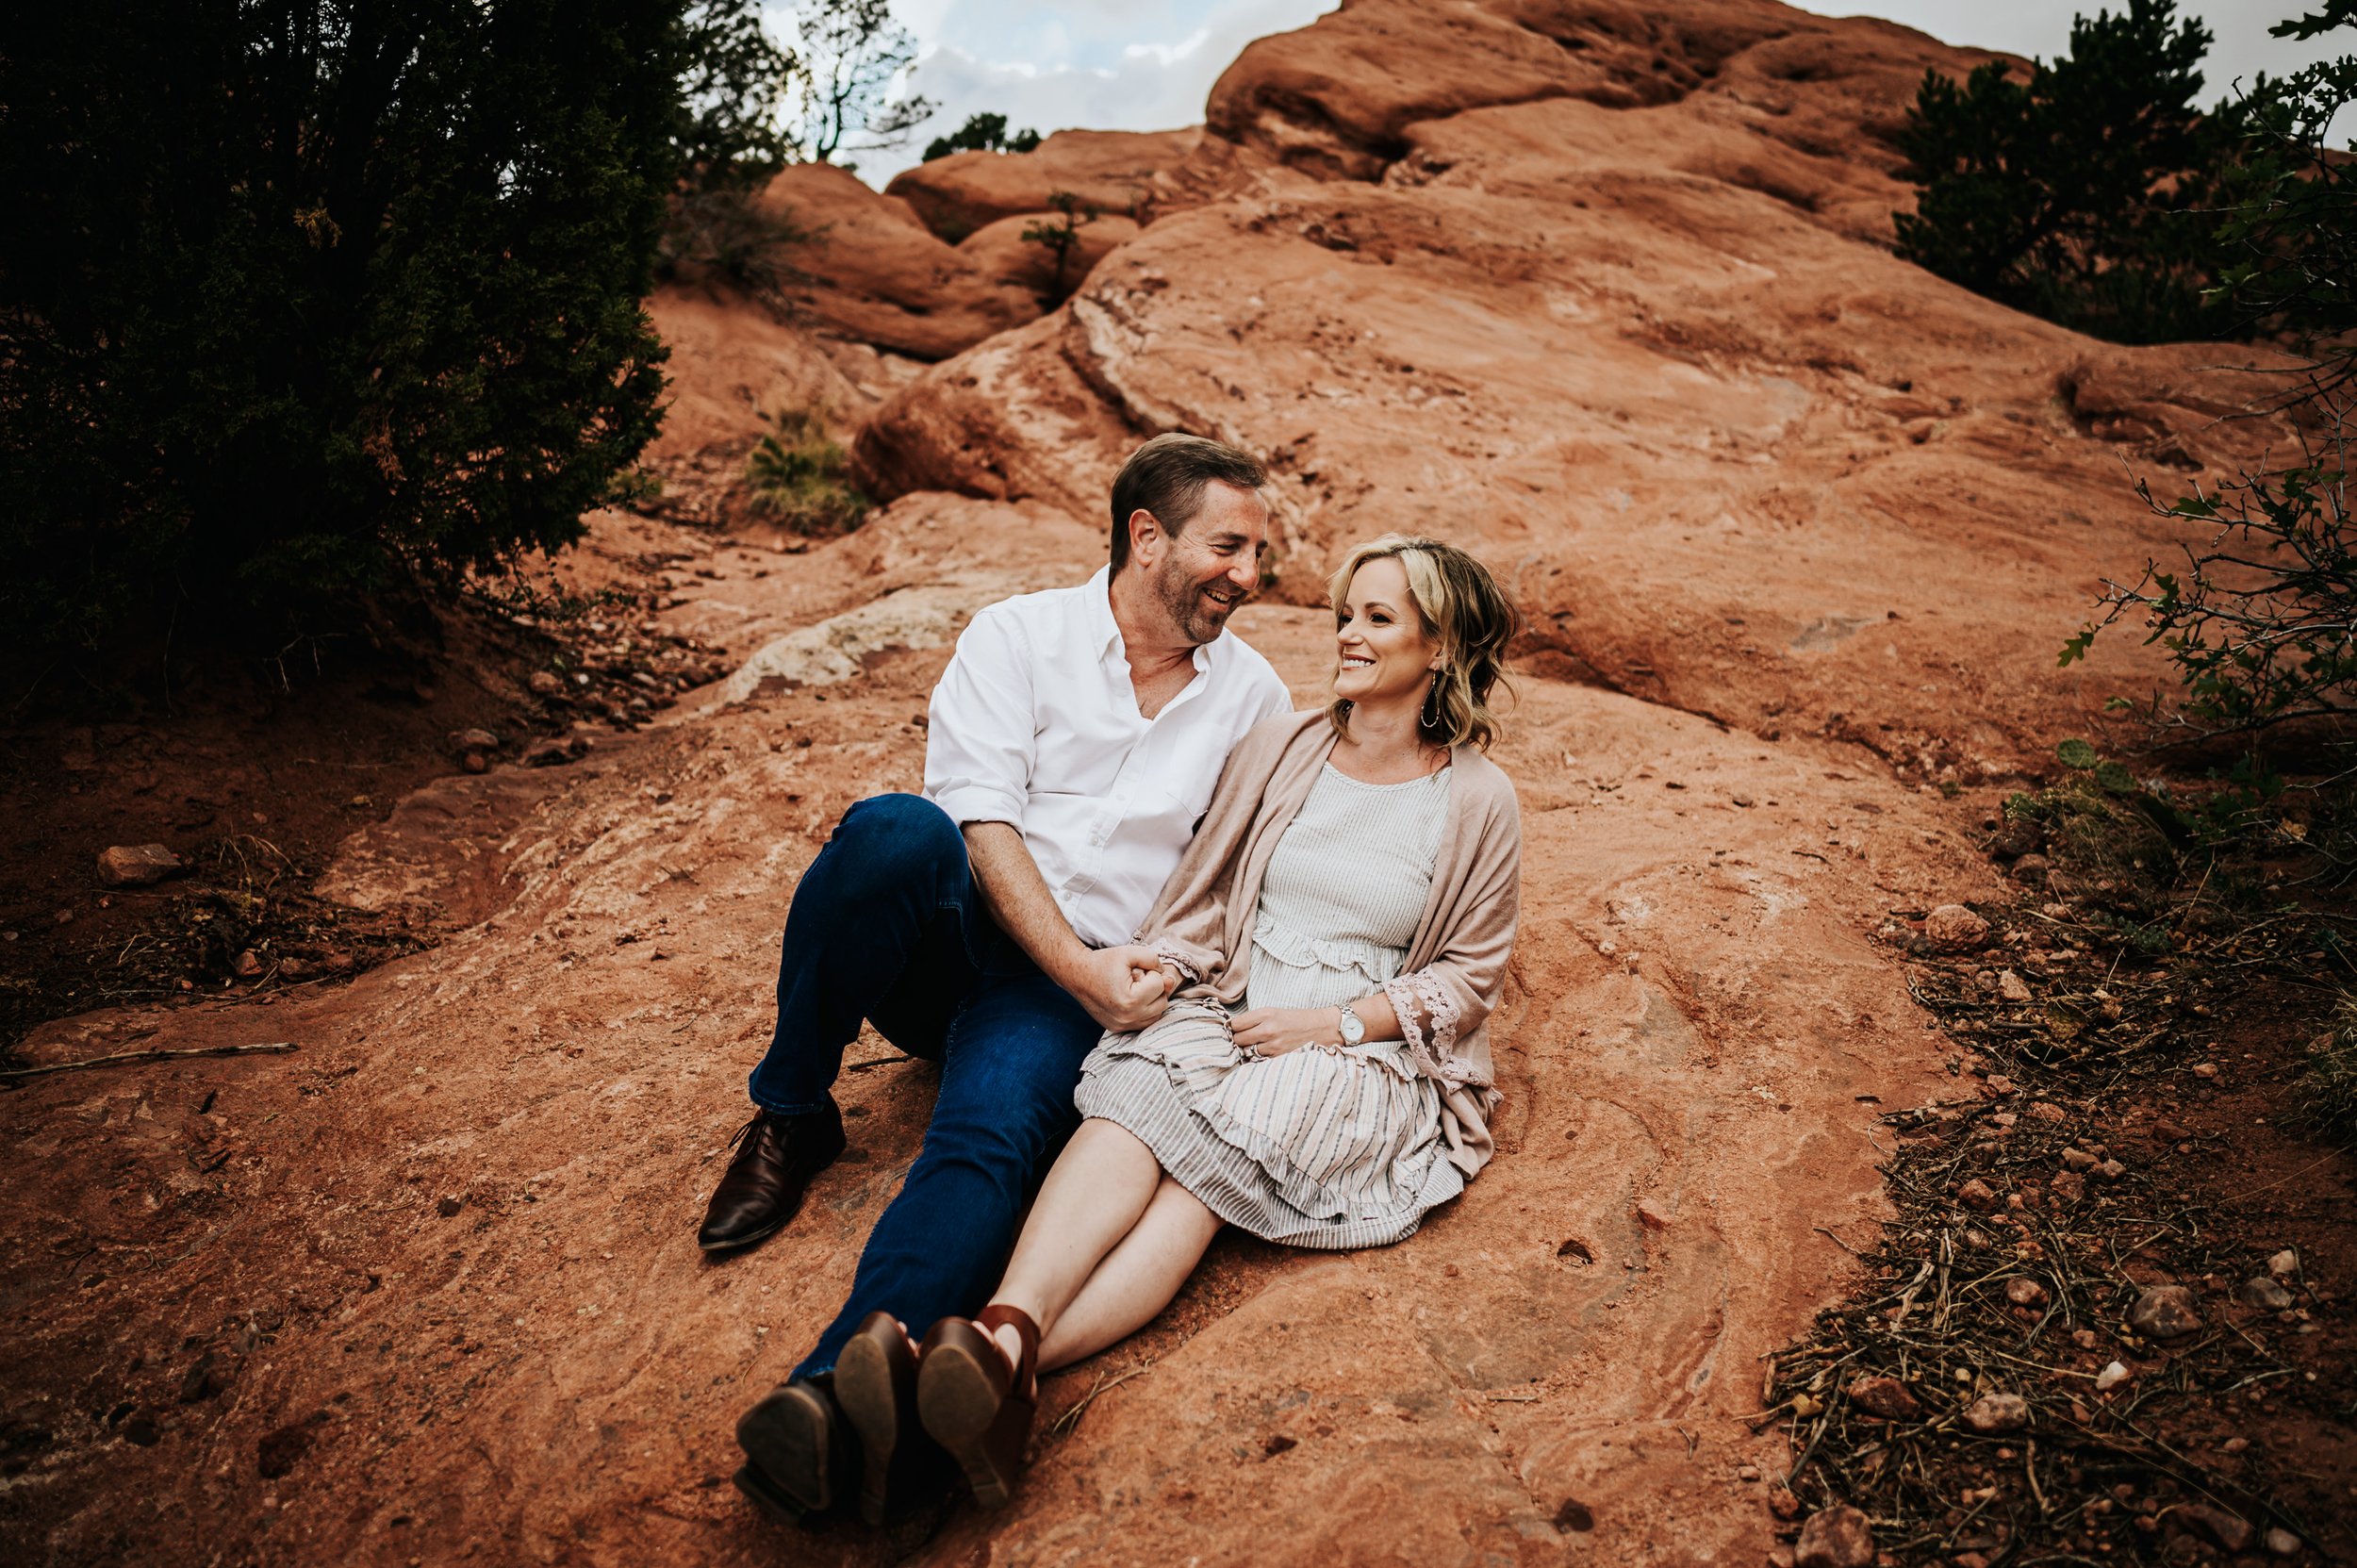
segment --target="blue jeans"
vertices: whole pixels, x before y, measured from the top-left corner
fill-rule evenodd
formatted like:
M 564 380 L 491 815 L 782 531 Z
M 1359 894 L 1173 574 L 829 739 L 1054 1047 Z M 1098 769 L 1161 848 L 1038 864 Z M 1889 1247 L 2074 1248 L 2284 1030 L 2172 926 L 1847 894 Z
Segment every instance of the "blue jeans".
M 875 1309 L 893 1312 L 920 1335 L 940 1316 L 975 1312 L 998 1282 L 1032 1179 L 1079 1124 L 1073 1098 L 1081 1064 L 1103 1032 L 1072 997 L 1046 977 L 983 910 L 958 827 L 924 798 L 888 794 L 854 803 L 805 874 L 788 911 L 779 983 L 777 1032 L 748 1086 L 756 1105 L 785 1115 L 819 1109 L 864 1016 L 901 1050 L 941 1063 L 939 1092 L 920 1154 L 866 1243 L 847 1302 L 795 1376 L 827 1372 L 856 1325 Z

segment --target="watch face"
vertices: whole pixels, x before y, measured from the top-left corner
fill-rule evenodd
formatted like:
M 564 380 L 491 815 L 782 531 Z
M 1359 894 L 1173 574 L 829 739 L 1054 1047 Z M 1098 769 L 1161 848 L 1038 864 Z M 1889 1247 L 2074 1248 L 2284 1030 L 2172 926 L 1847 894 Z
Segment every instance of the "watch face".
M 1345 1043 L 1354 1046 L 1361 1042 L 1364 1034 L 1364 1024 L 1352 1010 L 1346 1007 L 1341 1010 L 1341 1032 Z

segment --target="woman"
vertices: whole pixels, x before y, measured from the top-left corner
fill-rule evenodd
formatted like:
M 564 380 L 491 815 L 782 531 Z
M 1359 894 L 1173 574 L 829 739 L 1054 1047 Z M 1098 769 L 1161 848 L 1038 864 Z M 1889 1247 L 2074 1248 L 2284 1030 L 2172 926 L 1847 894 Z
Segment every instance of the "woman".
M 1178 987 L 1163 1017 L 1140 1032 L 1107 1035 L 1085 1064 L 1076 1101 L 1085 1119 L 1045 1181 L 1000 1287 L 978 1320 L 945 1319 L 929 1332 L 916 1367 L 916 1411 L 928 1433 L 960 1461 L 981 1501 L 997 1507 L 1012 1495 L 1035 1399 L 1036 1375 L 1090 1355 L 1141 1328 L 1170 1301 L 1223 1223 L 1299 1246 L 1341 1248 L 1389 1244 L 1414 1232 L 1428 1211 L 1457 1195 L 1492 1152 L 1485 1123 L 1496 1101 L 1483 1025 L 1503 982 L 1516 918 L 1520 824 L 1511 783 L 1481 754 L 1496 729 L 1488 706 L 1514 615 L 1488 572 L 1465 552 L 1427 539 L 1390 536 L 1355 550 L 1332 581 L 1339 660 L 1330 709 L 1265 720 L 1231 755 L 1210 812 L 1145 928 Z

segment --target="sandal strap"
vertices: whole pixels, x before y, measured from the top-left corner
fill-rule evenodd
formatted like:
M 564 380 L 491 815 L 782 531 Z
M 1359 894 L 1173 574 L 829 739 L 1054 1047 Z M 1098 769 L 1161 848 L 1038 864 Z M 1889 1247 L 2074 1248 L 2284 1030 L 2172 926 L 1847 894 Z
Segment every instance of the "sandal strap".
M 1029 1396 L 1036 1394 L 1038 1352 L 1042 1333 L 1034 1320 L 1020 1309 L 994 1302 L 982 1309 L 974 1321 L 990 1336 L 999 1327 L 1012 1327 L 1016 1331 L 1021 1348 L 1020 1360 L 1013 1386 Z

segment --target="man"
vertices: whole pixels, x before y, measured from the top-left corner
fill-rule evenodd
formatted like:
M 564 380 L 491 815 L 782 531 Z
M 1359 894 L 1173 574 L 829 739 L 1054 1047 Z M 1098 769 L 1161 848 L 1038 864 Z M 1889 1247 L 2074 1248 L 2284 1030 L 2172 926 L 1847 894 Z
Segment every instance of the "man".
M 1003 601 L 976 615 L 931 697 L 924 797 L 882 796 L 853 804 L 796 890 L 785 927 L 774 1039 L 749 1081 L 756 1110 L 711 1201 L 699 1243 L 712 1252 L 745 1248 L 790 1220 L 807 1184 L 845 1146 L 831 1085 L 864 1016 L 902 1050 L 941 1063 L 940 1089 L 920 1155 L 866 1244 L 847 1302 L 802 1364 L 738 1426 L 750 1461 L 737 1481 L 754 1498 L 792 1511 L 827 1509 L 858 1479 L 864 1511 L 880 1515 L 889 1462 L 915 1427 L 900 1378 L 888 1396 L 854 1400 L 833 1376 L 839 1355 L 867 1314 L 883 1311 L 921 1332 L 939 1317 L 974 1311 L 999 1275 L 1034 1177 L 1073 1131 L 1079 1066 L 1105 1031 L 1137 1030 L 1162 1014 L 1173 978 L 1133 936 L 1203 814 L 1228 750 L 1253 724 L 1292 705 L 1269 663 L 1224 628 L 1257 585 L 1269 533 L 1261 466 L 1244 453 L 1200 437 L 1166 434 L 1135 452 L 1113 485 L 1110 566 L 1081 586 Z

